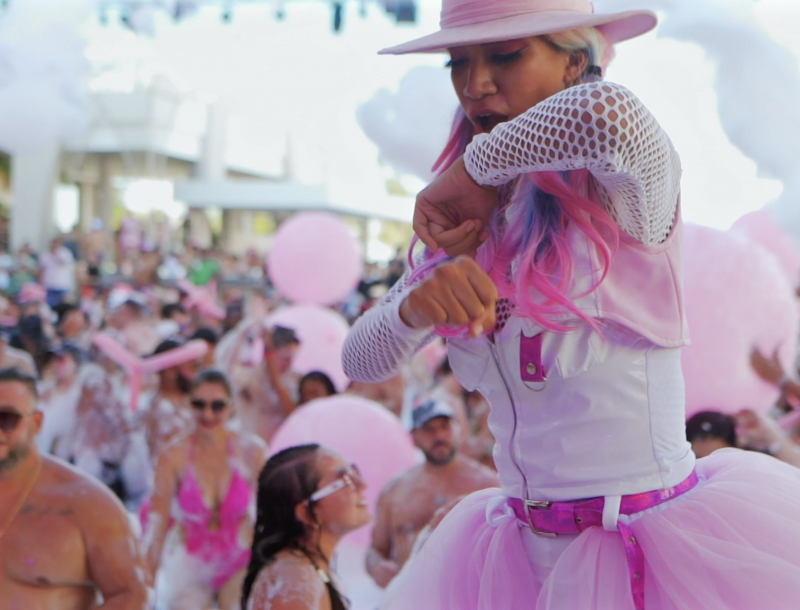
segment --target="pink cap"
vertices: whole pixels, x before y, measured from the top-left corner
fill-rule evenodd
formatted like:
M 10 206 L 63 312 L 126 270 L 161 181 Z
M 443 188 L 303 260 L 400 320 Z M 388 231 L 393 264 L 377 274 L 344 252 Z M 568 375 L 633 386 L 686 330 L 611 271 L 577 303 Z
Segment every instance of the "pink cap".
M 17 300 L 19 304 L 23 304 L 44 302 L 46 299 L 46 291 L 44 287 L 36 283 L 29 282 L 22 285 Z

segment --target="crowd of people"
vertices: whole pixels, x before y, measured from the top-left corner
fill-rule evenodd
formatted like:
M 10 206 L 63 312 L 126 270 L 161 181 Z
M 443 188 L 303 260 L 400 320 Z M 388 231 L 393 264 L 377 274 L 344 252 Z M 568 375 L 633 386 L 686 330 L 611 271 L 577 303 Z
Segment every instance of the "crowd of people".
M 370 516 L 363 501 L 363 482 L 356 467 L 327 447 L 307 446 L 280 452 L 267 462 L 269 441 L 290 414 L 308 402 L 337 394 L 337 387 L 324 371 L 295 372 L 292 363 L 301 342 L 293 328 L 264 326 L 268 312 L 281 304 L 261 278 L 256 289 L 241 283 L 228 288 L 223 268 L 201 276 L 188 274 L 219 308 L 215 313 L 169 279 L 108 276 L 86 245 L 87 236 L 66 235 L 53 240 L 47 252 L 24 251 L 24 267 L 9 263 L 0 348 L 0 504 L 19 504 L 10 513 L 0 507 L 0 522 L 10 534 L 0 538 L 0 554 L 31 563 L 0 576 L 11 607 L 89 608 L 98 598 L 110 607 L 139 608 L 153 602 L 158 609 L 240 608 L 243 589 L 253 608 L 272 608 L 282 594 L 347 600 L 330 562 L 338 539 L 376 518 L 375 541 L 364 553 L 365 568 L 381 588 L 387 586 L 411 553 L 420 532 L 457 499 L 477 489 L 496 485 L 486 402 L 479 394 L 466 392 L 453 377 L 442 344 L 384 383 L 352 383 L 346 392 L 378 402 L 408 427 L 425 461 L 383 490 L 377 516 Z M 350 298 L 336 308 L 354 318 L 379 300 L 404 271 L 400 258 L 384 269 L 369 265 Z M 114 548 L 90 544 L 62 556 L 58 545 L 50 561 L 40 559 L 50 548 L 44 532 L 31 536 L 40 502 L 62 538 L 116 534 Z M 114 340 L 129 354 L 144 359 L 173 354 L 171 365 L 137 379 L 94 339 L 101 335 Z M 102 257 L 137 269 L 149 255 L 118 233 L 118 248 Z M 41 540 L 40 553 L 24 555 L 21 540 Z M 202 341 L 204 354 L 181 356 L 187 345 Z M 58 567 L 66 561 L 86 563 L 81 573 Z M 311 543 L 305 536 L 310 522 L 321 531 Z M 309 513 L 297 514 L 294 508 L 305 500 Z M 298 579 L 298 586 L 277 587 L 288 579 Z
M 359 469 L 328 448 L 313 445 L 291 448 L 268 459 L 268 442 L 284 420 L 304 403 L 336 394 L 334 383 L 320 370 L 301 376 L 291 366 L 300 341 L 292 328 L 265 328 L 264 316 L 278 302 L 251 292 L 228 301 L 223 318 L 211 316 L 170 285 L 82 284 L 63 240 L 55 240 L 50 251 L 38 256 L 40 271 L 9 300 L 0 347 L 0 496 L 17 500 L 0 533 L 0 551 L 26 567 L 1 575 L 10 598 L 43 607 L 87 608 L 95 596 L 128 609 L 154 603 L 161 609 L 240 608 L 243 595 L 253 609 L 278 607 L 298 600 L 302 608 L 346 608 L 346 593 L 331 564 L 337 542 L 347 533 L 373 521 L 372 539 L 363 557 L 366 570 L 379 588 L 398 587 L 404 565 L 422 546 L 446 514 L 466 495 L 499 485 L 493 459 L 494 439 L 488 427 L 489 407 L 480 392 L 466 390 L 456 379 L 442 348 L 412 361 L 396 375 L 378 383 L 353 382 L 347 392 L 373 399 L 406 423 L 424 460 L 389 483 L 381 492 L 375 515 L 367 513 Z M 778 405 L 773 418 L 747 410 L 734 417 L 711 411 L 696 414 L 687 424 L 687 436 L 698 458 L 728 446 L 769 453 L 800 467 L 800 435 L 777 426 Z M 179 362 L 145 378 L 132 411 L 129 375 L 91 340 L 98 332 L 112 335 L 131 352 L 144 357 L 182 349 L 189 341 L 203 341 L 205 355 Z M 765 380 L 784 388 L 782 404 L 800 397 L 800 388 L 774 358 L 753 352 L 752 366 Z M 358 287 L 365 309 L 386 292 L 373 267 Z M 51 540 L 79 536 L 91 543 L 45 560 Z M 60 283 L 44 272 L 49 266 L 67 266 Z M 254 336 L 265 346 L 262 360 L 250 358 Z M 114 545 L 91 544 L 93 537 L 114 533 Z M 22 541 L 37 541 L 34 554 L 23 552 Z M 81 563 L 83 571 L 64 568 Z
M 251 247 L 239 255 L 214 245 L 202 246 L 188 239 L 188 231 L 180 228 L 172 230 L 164 222 L 151 222 L 127 214 L 116 230 L 108 230 L 99 219 L 95 219 L 89 230 L 84 231 L 78 226 L 52 240 L 48 248 L 38 251 L 27 243 L 14 251 L 0 249 L 0 326 L 3 319 L 13 320 L 17 317 L 20 298 L 25 302 L 31 283 L 45 288 L 48 304 L 52 306 L 62 301 L 65 295 L 71 295 L 70 301 L 89 299 L 100 289 L 122 282 L 149 293 L 154 286 L 169 286 L 184 278 L 197 286 L 219 284 L 223 302 L 235 308 L 243 290 L 258 290 L 273 294 L 265 268 L 264 253 Z M 387 263 L 367 262 L 357 289 L 336 308 L 352 322 L 387 292 L 405 270 L 405 255 L 398 249 L 396 257 Z

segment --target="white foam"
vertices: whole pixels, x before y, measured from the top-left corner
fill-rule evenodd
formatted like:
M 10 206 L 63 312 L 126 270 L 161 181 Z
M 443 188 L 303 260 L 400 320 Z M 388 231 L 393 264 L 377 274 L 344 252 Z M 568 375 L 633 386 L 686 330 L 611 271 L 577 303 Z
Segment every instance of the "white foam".
M 84 55 L 85 43 L 78 30 L 96 3 L 92 0 L 25 0 L 21 2 L 11 2 L 6 14 L 0 20 L 0 149 L 15 154 L 33 152 L 52 142 L 63 141 L 80 133 L 88 124 L 86 99 L 84 85 L 89 69 L 89 64 Z

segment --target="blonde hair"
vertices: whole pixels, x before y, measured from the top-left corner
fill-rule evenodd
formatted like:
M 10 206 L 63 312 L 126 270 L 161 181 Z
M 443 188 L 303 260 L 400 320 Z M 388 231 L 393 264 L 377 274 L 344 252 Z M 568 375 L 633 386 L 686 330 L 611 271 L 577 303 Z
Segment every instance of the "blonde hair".
M 542 37 L 559 50 L 571 54 L 584 54 L 587 58 L 587 68 L 573 84 L 581 84 L 601 80 L 602 76 L 615 55 L 614 49 L 604 34 L 597 27 L 588 27 L 546 35 Z

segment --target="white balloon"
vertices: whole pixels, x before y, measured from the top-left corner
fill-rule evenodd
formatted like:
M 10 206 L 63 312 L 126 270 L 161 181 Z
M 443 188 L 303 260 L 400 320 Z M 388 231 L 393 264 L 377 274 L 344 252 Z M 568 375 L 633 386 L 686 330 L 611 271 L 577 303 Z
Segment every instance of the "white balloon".
M 449 73 L 446 69 L 427 66 L 413 68 L 404 76 L 396 93 L 383 89 L 379 90 L 372 99 L 359 107 L 357 117 L 359 124 L 364 132 L 378 147 L 382 158 L 393 168 L 401 174 L 411 174 L 427 182 L 433 175 L 431 168 L 445 146 L 458 102 L 451 83 Z

